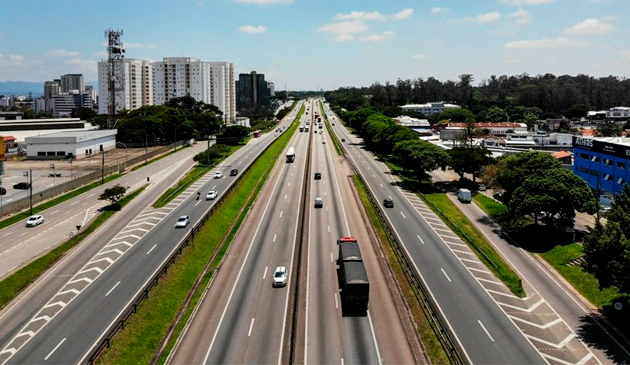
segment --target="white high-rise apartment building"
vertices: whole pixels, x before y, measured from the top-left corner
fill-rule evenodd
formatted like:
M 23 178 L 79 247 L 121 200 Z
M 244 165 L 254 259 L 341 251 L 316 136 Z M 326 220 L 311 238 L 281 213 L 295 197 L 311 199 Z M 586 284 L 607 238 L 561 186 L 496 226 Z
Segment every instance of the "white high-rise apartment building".
M 121 63 L 115 66 L 114 70 L 114 74 L 117 78 L 116 87 L 120 89 L 117 90 L 115 99 L 117 111 L 125 109 L 130 110 L 136 109 L 148 105 L 153 105 L 152 78 L 151 63 L 140 59 L 124 59 Z M 108 61 L 100 61 L 98 65 L 99 91 L 99 114 L 107 114 L 109 105 L 108 76 Z

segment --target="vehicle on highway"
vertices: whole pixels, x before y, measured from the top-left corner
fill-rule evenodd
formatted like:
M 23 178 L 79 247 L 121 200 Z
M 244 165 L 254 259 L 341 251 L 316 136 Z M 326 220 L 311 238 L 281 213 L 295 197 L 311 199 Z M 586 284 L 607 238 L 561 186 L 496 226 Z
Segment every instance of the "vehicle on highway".
M 460 188 L 458 191 L 458 200 L 461 202 L 466 203 L 470 203 L 472 199 L 472 194 L 470 190 L 468 189 Z
M 321 176 L 321 172 L 315 172 L 314 177 L 315 180 L 320 180 L 322 175 Z
M 345 138 L 343 138 L 342 137 L 341 142 L 345 142 Z
M 13 185 L 14 190 L 15 189 L 19 189 L 23 190 L 31 188 L 30 183 L 24 182 L 20 182 Z
M 223 175 L 221 171 L 216 171 L 214 174 L 214 178 L 217 179 L 219 179 L 223 177 Z
M 295 151 L 294 147 L 290 147 L 287 152 L 286 157 L 286 161 L 287 163 L 291 163 L 294 162 L 295 158 Z
M 340 280 L 342 304 L 345 312 L 352 311 L 366 312 L 368 308 L 369 294 L 369 282 L 357 240 L 353 237 L 341 237 L 337 242 L 339 249 L 339 253 L 337 263 L 339 267 L 339 276 Z
M 385 198 L 383 201 L 383 206 L 387 208 L 392 208 L 394 207 L 394 203 L 392 199 L 390 198 Z
M 485 191 L 487 190 L 485 184 L 479 184 L 478 186 L 478 190 L 481 191 Z
M 322 141 L 322 144 L 326 144 L 326 140 L 324 138 Z
M 234 168 L 232 170 L 231 168 L 230 175 L 230 176 L 234 176 L 238 175 L 238 169 Z
M 26 227 L 34 227 L 43 223 L 44 223 L 44 217 L 41 215 L 34 215 L 30 217 L 29 217 L 27 221 L 26 222 Z
M 287 282 L 288 275 L 287 270 L 287 268 L 283 266 L 278 266 L 275 270 L 272 280 L 272 286 L 275 287 L 285 286 Z
M 335 123 L 332 123 L 332 126 L 335 126 Z
M 49 173 L 49 175 L 47 176 L 52 177 L 61 177 L 61 173 L 57 172 L 55 173 Z
M 206 196 L 206 200 L 214 200 L 217 196 L 217 191 L 213 190 L 212 190 L 208 192 Z
M 317 208 L 322 208 L 323 206 L 323 198 L 319 197 L 316 197 L 315 200 L 314 207 Z
M 185 228 L 190 222 L 190 218 L 188 215 L 184 215 L 179 217 L 175 225 L 175 228 Z
M 304 130 L 304 126 L 300 126 L 299 128 L 299 132 L 303 132 Z

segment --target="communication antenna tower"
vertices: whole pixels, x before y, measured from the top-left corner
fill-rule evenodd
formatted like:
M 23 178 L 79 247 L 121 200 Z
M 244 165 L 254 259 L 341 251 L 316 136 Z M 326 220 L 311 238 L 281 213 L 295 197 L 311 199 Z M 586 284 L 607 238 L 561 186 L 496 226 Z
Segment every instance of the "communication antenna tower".
M 107 125 L 108 129 L 113 129 L 116 125 L 116 121 L 115 117 L 116 111 L 116 92 L 122 90 L 122 80 L 118 78 L 124 77 L 122 70 L 122 62 L 125 52 L 122 40 L 123 30 L 114 30 L 110 28 L 105 31 L 105 37 L 108 41 L 107 54 L 108 52 L 108 74 L 107 78 L 109 99 L 108 97 L 108 121 Z

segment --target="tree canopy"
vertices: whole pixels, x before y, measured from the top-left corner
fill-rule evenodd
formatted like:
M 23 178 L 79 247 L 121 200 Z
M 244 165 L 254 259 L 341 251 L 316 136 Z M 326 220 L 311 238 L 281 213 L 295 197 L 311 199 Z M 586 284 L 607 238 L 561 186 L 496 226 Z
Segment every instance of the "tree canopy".
M 403 169 L 410 171 L 414 171 L 419 181 L 428 177 L 428 172 L 438 169 L 438 168 L 445 169 L 449 162 L 449 156 L 445 150 L 431 143 L 417 139 L 399 142 L 395 145 L 392 152 L 393 156 L 398 163 L 402 165 Z

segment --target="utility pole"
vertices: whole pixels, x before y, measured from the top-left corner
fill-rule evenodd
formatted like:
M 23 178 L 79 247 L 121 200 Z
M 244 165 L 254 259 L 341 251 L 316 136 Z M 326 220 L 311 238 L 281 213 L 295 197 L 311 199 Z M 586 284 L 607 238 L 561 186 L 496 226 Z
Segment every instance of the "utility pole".
M 33 215 L 33 204 L 32 195 L 33 191 L 32 182 L 32 169 L 29 169 L 28 173 L 29 181 L 29 192 L 30 208 L 30 215 Z
M 100 150 L 102 157 L 102 179 L 101 183 L 103 186 L 104 182 L 104 174 L 105 156 L 105 151 L 102 145 L 100 145 Z

